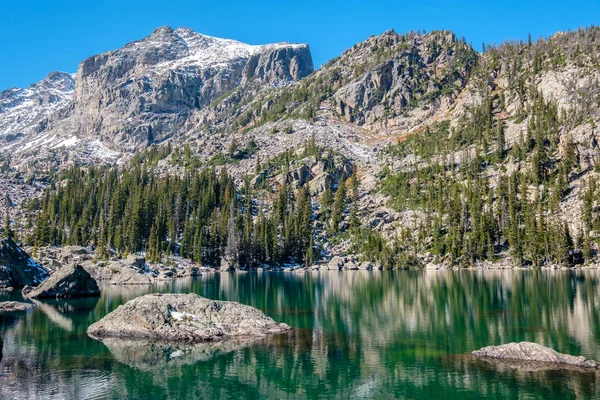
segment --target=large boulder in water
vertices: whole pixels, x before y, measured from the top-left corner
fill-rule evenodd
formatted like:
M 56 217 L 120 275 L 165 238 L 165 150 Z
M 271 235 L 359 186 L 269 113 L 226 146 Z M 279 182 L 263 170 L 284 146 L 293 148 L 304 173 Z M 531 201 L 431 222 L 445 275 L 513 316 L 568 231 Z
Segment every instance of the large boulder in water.
M 225 338 L 260 336 L 287 331 L 292 328 L 283 323 L 277 323 L 259 310 L 255 308 L 235 302 L 209 300 L 194 294 L 148 294 L 134 299 L 121 306 L 88 328 L 88 335 L 94 338 L 113 337 L 158 339 L 166 341 L 182 341 L 195 342 L 227 339 Z
M 490 346 L 471 352 L 475 356 L 481 358 L 507 360 L 521 361 L 573 366 L 583 368 L 598 368 L 599 364 L 593 360 L 589 360 L 582 356 L 575 356 L 559 353 L 552 349 L 536 343 L 528 342 L 520 342 L 518 343 L 511 343 L 498 346 Z
M 37 263 L 22 249 L 10 238 L 5 238 L 0 240 L 0 289 L 15 288 L 19 288 L 28 285 L 38 285 L 49 276 L 48 272 Z
M 75 297 L 98 296 L 100 293 L 97 283 L 81 265 L 71 265 L 60 269 L 46 280 L 42 284 L 30 291 L 24 291 L 24 295 L 29 298 L 56 298 Z

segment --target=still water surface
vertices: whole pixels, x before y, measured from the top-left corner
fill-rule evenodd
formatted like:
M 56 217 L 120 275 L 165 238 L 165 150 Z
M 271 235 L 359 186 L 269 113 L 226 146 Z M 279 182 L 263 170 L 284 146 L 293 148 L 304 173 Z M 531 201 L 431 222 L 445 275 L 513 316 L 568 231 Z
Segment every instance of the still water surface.
M 525 340 L 534 341 L 564 352 L 600 360 L 600 272 L 559 271 L 460 271 L 454 272 L 420 271 L 353 271 L 301 273 L 209 273 L 197 278 L 149 287 L 104 287 L 100 299 L 37 302 L 38 306 L 31 312 L 0 316 L 0 334 L 4 340 L 4 357 L 0 365 L 0 399 L 228 399 L 290 399 L 301 398 L 350 399 L 359 398 L 392 399 L 587 399 L 600 398 L 600 374 L 571 371 L 523 371 L 471 359 L 468 353 L 483 346 Z M 116 341 L 103 343 L 86 337 L 87 327 L 126 301 L 149 292 L 191 292 L 214 299 L 238 301 L 259 308 L 270 316 L 295 328 L 288 333 L 257 341 L 195 346 L 164 346 Z M 23 300 L 16 294 L 0 294 L 0 300 Z

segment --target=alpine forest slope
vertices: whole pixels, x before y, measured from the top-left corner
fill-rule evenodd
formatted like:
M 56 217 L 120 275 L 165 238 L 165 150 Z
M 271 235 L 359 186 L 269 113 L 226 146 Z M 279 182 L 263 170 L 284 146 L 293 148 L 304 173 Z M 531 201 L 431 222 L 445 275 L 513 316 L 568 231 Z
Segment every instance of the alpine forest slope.
M 290 264 L 333 269 L 480 267 L 484 268 L 600 266 L 600 228 L 598 123 L 600 119 L 600 29 L 595 27 L 560 33 L 539 41 L 511 42 L 476 50 L 449 31 L 397 33 L 390 30 L 356 45 L 314 72 L 308 45 L 282 44 L 255 46 L 201 35 L 188 29 L 162 27 L 144 39 L 83 61 L 78 67 L 71 102 L 47 117 L 32 100 L 22 104 L 46 118 L 32 128 L 23 122 L 15 133 L 14 113 L 0 114 L 3 171 L 0 183 L 6 194 L 0 203 L 6 210 L 5 230 L 37 251 L 46 246 L 91 245 L 98 260 L 142 251 L 151 262 L 170 264 L 182 259 L 222 269 L 268 268 Z

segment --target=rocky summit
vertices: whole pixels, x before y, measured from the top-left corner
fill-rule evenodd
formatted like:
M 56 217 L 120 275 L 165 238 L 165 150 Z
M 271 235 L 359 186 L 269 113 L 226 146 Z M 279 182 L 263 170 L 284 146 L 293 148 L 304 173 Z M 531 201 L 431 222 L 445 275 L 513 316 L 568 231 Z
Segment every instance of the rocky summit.
M 123 48 L 93 56 L 81 62 L 76 74 L 52 73 L 44 80 L 26 89 L 12 89 L 1 93 L 0 100 L 0 144 L 26 157 L 42 150 L 45 154 L 50 150 L 71 152 L 105 162 L 115 161 L 123 154 L 123 150 L 137 150 L 185 132 L 184 126 L 193 115 L 223 96 L 237 89 L 263 85 L 267 87 L 283 86 L 303 78 L 314 71 L 309 45 L 285 43 L 254 45 L 203 35 L 186 28 L 160 27 L 146 38 L 127 44 Z
M 88 335 L 95 338 L 112 337 L 158 339 L 168 341 L 184 341 L 189 342 L 212 341 L 238 337 L 252 337 L 284 332 L 290 329 L 287 324 L 277 323 L 255 308 L 235 302 L 210 300 L 194 294 L 149 294 L 134 299 L 121 306 L 88 328 Z
M 480 358 L 520 361 L 548 363 L 554 364 L 596 369 L 600 366 L 595 360 L 589 360 L 582 356 L 575 356 L 559 353 L 554 350 L 536 343 L 528 342 L 520 342 L 518 343 L 511 343 L 498 346 L 489 346 L 472 352 L 473 355 Z

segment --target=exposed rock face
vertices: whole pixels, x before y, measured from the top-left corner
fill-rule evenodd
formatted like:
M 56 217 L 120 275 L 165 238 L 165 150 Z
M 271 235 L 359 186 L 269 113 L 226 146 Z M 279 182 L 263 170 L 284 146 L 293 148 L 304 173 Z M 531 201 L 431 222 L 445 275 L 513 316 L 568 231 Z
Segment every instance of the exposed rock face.
M 71 265 L 73 266 L 64 267 L 60 269 L 36 288 L 25 294 L 29 298 L 52 298 L 75 297 L 98 296 L 100 291 L 96 282 L 84 268 L 80 265 Z
M 131 254 L 129 255 L 128 255 L 126 260 L 127 264 L 128 264 L 136 268 L 140 269 L 144 268 L 146 261 L 144 257 L 139 256 Z
M 137 150 L 149 144 L 186 133 L 189 128 L 190 117 L 224 95 L 243 85 L 255 92 L 264 86 L 268 88 L 283 86 L 307 76 L 314 71 L 309 45 L 284 43 L 261 45 L 250 45 L 235 41 L 202 35 L 186 28 L 161 27 L 145 38 L 128 44 L 119 49 L 90 57 L 80 63 L 77 74 L 52 73 L 45 79 L 27 89 L 14 88 L 0 93 L 0 143 L 14 151 L 22 168 L 31 168 L 23 161 L 48 158 L 74 161 L 114 163 L 127 151 Z
M 112 285 L 144 285 L 151 284 L 153 280 L 152 276 L 141 271 L 132 268 L 128 265 L 118 261 L 114 261 L 107 264 L 100 263 L 96 264 L 89 262 L 84 263 L 83 266 L 88 273 L 98 282 L 102 281 Z
M 0 290 L 12 287 L 19 288 L 28 285 L 38 285 L 49 276 L 47 271 L 38 264 L 22 249 L 10 238 L 0 240 Z
M 511 343 L 498 346 L 489 346 L 472 352 L 476 357 L 494 359 L 540 362 L 555 364 L 562 364 L 585 368 L 598 368 L 599 364 L 593 360 L 589 360 L 582 356 L 575 356 L 559 353 L 554 350 L 536 343 L 528 342 L 521 342 L 519 343 Z
M 288 325 L 281 323 L 277 323 L 260 311 L 252 307 L 233 302 L 210 300 L 194 294 L 151 294 L 136 298 L 121 306 L 88 328 L 88 334 L 93 338 L 114 337 L 159 339 L 169 341 L 184 341 L 193 342 L 217 340 L 236 337 L 261 336 L 267 334 L 283 332 L 290 329 Z
M 65 246 L 60 248 L 59 260 L 63 264 L 67 264 L 71 263 L 84 261 L 92 258 L 92 255 L 90 251 L 84 247 L 80 246 Z
M 20 312 L 27 311 L 33 308 L 34 306 L 33 304 L 13 301 L 8 301 L 6 302 L 0 302 L 0 312 Z
M 184 124 L 193 111 L 200 109 L 249 80 L 256 79 L 271 85 L 300 79 L 313 71 L 312 59 L 307 45 L 278 44 L 261 46 L 253 46 L 234 41 L 206 36 L 185 28 L 175 29 L 164 27 L 155 30 L 149 37 L 128 44 L 122 48 L 88 58 L 80 63 L 75 90 L 75 114 L 81 133 L 99 136 L 104 140 L 130 149 L 170 137 Z

